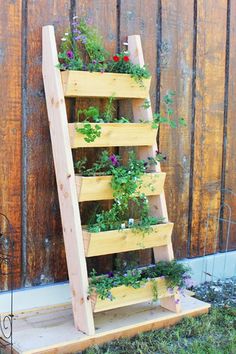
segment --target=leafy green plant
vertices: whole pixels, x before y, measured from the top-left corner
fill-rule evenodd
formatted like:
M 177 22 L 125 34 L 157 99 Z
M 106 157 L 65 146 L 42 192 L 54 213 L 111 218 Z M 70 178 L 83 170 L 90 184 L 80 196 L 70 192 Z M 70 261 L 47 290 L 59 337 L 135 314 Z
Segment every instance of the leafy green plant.
M 128 287 L 132 287 L 136 289 L 146 284 L 148 281 L 153 280 L 153 297 L 155 301 L 158 296 L 158 288 L 156 282 L 154 283 L 154 278 L 165 277 L 167 283 L 167 287 L 172 289 L 176 287 L 184 288 L 185 284 L 185 278 L 190 277 L 189 273 L 190 269 L 185 265 L 183 263 L 179 263 L 175 261 L 162 261 L 148 267 L 144 268 L 139 268 L 131 270 L 127 270 L 125 273 L 119 272 L 110 272 L 105 275 L 97 276 L 97 275 L 94 269 L 90 274 L 89 289 L 89 295 L 96 293 L 101 300 L 107 299 L 114 300 L 111 293 L 111 289 L 123 285 Z
M 166 92 L 168 93 L 163 97 L 163 101 L 165 108 L 165 116 L 160 113 L 154 113 L 152 125 L 152 128 L 156 129 L 158 128 L 160 124 L 166 124 L 170 126 L 172 128 L 176 128 L 179 126 L 186 126 L 186 122 L 185 122 L 184 118 L 180 117 L 177 119 L 177 123 L 173 118 L 174 114 L 174 110 L 173 107 L 174 101 L 173 97 L 175 96 L 175 92 L 171 91 Z
M 101 127 L 97 124 L 93 127 L 90 123 L 86 122 L 84 123 L 82 128 L 77 127 L 75 128 L 77 132 L 81 133 L 81 134 L 85 135 L 84 140 L 89 143 L 95 141 L 96 138 L 101 136 Z

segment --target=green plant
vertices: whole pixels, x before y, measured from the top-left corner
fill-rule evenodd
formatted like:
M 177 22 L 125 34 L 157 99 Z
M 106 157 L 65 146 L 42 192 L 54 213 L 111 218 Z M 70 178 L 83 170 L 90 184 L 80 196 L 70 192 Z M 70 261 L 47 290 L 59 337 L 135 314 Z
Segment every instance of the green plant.
M 158 128 L 160 124 L 166 124 L 170 126 L 171 128 L 175 128 L 178 126 L 186 126 L 186 123 L 184 119 L 185 118 L 179 117 L 177 121 L 173 119 L 174 111 L 173 107 L 174 101 L 173 97 L 175 96 L 175 92 L 171 91 L 166 92 L 168 93 L 163 97 L 163 103 L 165 107 L 165 116 L 161 115 L 161 113 L 154 113 L 152 125 L 152 128 L 156 129 Z
M 143 79 L 147 79 L 151 77 L 150 73 L 146 67 L 146 66 L 141 67 L 141 66 L 137 64 L 133 64 L 130 60 L 128 52 L 123 51 L 119 55 L 119 53 L 113 56 L 113 60 L 108 62 L 107 69 L 108 72 L 121 73 L 131 74 L 130 75 L 141 87 L 145 85 L 143 85 Z
M 134 232 L 139 231 L 145 234 L 151 231 L 151 226 L 159 223 L 163 223 L 165 219 L 149 216 L 149 205 L 148 200 L 145 195 L 141 193 L 142 179 L 143 176 L 146 171 L 148 164 L 145 160 L 137 160 L 135 155 L 132 151 L 129 153 L 128 160 L 126 165 L 121 164 L 120 156 L 113 154 L 109 156 L 108 152 L 104 151 L 101 156 L 99 161 L 95 163 L 90 169 L 86 170 L 86 175 L 91 175 L 99 173 L 112 175 L 111 184 L 114 200 L 112 207 L 107 211 L 96 212 L 96 216 L 89 220 L 88 229 L 91 232 L 107 231 L 110 230 L 121 229 L 123 226 L 132 228 Z M 133 219 L 132 223 L 128 221 Z M 150 184 L 150 189 L 153 187 Z
M 155 264 L 145 268 L 139 268 L 131 270 L 128 270 L 124 273 L 120 272 L 110 272 L 106 275 L 97 276 L 97 275 L 94 269 L 90 274 L 89 289 L 89 295 L 96 293 L 99 298 L 103 300 L 107 298 L 111 300 L 114 300 L 111 293 L 112 288 L 124 285 L 132 287 L 136 289 L 146 284 L 148 281 L 153 280 L 153 297 L 155 301 L 158 296 L 158 288 L 156 282 L 154 283 L 154 279 L 156 278 L 165 276 L 167 287 L 171 288 L 180 287 L 184 288 L 184 278 L 189 275 L 190 268 L 181 263 L 177 263 L 176 261 L 162 261 Z
M 82 128 L 77 127 L 75 128 L 77 132 L 81 133 L 81 134 L 85 135 L 84 140 L 89 143 L 95 141 L 96 138 L 101 136 L 101 128 L 97 123 L 93 128 L 92 125 L 90 123 L 86 122 L 84 122 Z

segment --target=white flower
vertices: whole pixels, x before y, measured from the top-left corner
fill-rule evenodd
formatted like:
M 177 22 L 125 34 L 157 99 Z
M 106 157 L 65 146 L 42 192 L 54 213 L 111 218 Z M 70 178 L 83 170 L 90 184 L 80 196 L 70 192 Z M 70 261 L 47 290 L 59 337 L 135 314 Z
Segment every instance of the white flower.
M 61 38 L 61 41 L 66 41 L 66 38 Z
M 78 16 L 74 16 L 73 19 L 73 20 L 78 19 Z
M 68 36 L 68 32 L 67 32 L 63 35 Z

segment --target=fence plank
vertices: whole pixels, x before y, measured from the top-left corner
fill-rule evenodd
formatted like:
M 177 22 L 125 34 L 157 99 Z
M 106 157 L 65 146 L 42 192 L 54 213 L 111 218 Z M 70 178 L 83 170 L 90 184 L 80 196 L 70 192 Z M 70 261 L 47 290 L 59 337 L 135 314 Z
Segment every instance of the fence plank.
M 28 26 L 27 31 L 27 72 L 23 74 L 27 76 L 27 84 L 26 88 L 27 92 L 27 122 L 27 170 L 24 172 L 27 173 L 27 270 L 26 285 L 37 285 L 55 281 L 64 280 L 67 274 L 58 202 L 49 132 L 48 122 L 43 89 L 41 61 L 42 26 L 49 24 L 55 25 L 57 35 L 57 39 L 60 39 L 69 23 L 70 0 L 58 0 L 54 1 L 44 0 L 40 1 L 40 3 L 30 0 L 27 5 Z
M 160 95 L 161 99 L 170 90 L 175 91 L 174 104 L 175 115 L 178 117 L 184 117 L 188 127 L 173 129 L 163 124 L 160 129 L 160 151 L 167 156 L 167 160 L 163 165 L 163 170 L 167 172 L 167 176 L 165 186 L 169 219 L 174 222 L 173 241 L 175 256 L 179 258 L 187 256 L 187 249 L 189 197 L 190 161 L 191 113 L 192 85 L 193 41 L 194 36 L 193 31 L 193 22 L 194 0 L 189 0 L 178 1 L 162 0 L 162 38 L 160 51 L 161 89 Z M 161 112 L 164 108 L 161 103 Z
M 137 34 L 141 36 L 141 40 L 145 63 L 152 74 L 152 78 L 150 92 L 150 97 L 152 104 L 153 110 L 155 109 L 156 99 L 156 89 L 157 75 L 156 71 L 157 63 L 157 53 L 156 49 L 157 41 L 157 29 L 158 7 L 159 1 L 151 0 L 129 0 L 131 1 L 120 0 L 120 37 L 121 43 L 127 42 L 127 36 Z M 142 250 L 137 253 L 137 258 L 141 265 L 148 264 L 152 261 L 152 250 Z M 131 106 L 128 102 L 120 104 L 120 113 L 124 116 L 128 116 L 132 115 Z M 122 49 L 127 49 L 127 47 L 122 47 Z
M 222 164 L 222 141 L 223 127 L 224 105 L 224 92 L 225 58 L 226 26 L 227 4 L 226 0 L 200 0 L 197 4 L 197 50 L 196 59 L 197 63 L 196 80 L 196 97 L 195 101 L 196 107 L 195 121 L 194 156 L 193 199 L 191 245 L 191 256 L 195 256 L 203 254 L 204 250 L 204 241 L 207 233 L 207 253 L 213 252 L 215 248 L 215 242 L 216 224 L 212 218 L 206 231 L 206 223 L 208 208 L 211 207 L 211 214 L 216 216 L 220 205 L 221 170 Z
M 236 42 L 236 23 L 235 19 L 236 7 L 236 2 L 231 0 L 230 5 L 230 30 L 229 34 L 230 38 L 229 47 L 229 73 L 228 96 L 228 112 L 226 131 L 227 140 L 225 162 L 226 162 L 225 181 L 225 188 L 230 190 L 236 194 L 236 138 L 235 140 L 236 124 L 235 114 L 236 108 L 236 58 L 235 54 Z M 232 213 L 232 220 L 236 221 L 236 196 L 233 196 L 226 192 L 225 197 L 225 202 L 231 207 Z M 236 225 L 231 225 L 230 235 L 229 242 L 229 249 L 236 249 Z M 222 249 L 224 250 L 226 246 L 227 231 L 224 227 L 224 231 Z M 225 215 L 226 219 L 229 215 L 225 209 Z
M 98 32 L 103 38 L 104 46 L 112 55 L 116 52 L 118 35 L 117 32 L 117 4 L 116 0 L 88 0 L 84 1 L 78 0 L 76 3 L 76 13 L 79 18 L 86 17 L 90 20 L 92 26 L 97 27 Z M 106 272 L 112 269 L 114 256 L 112 255 L 106 255 L 108 256 L 97 257 L 93 257 L 87 260 L 88 268 L 89 272 L 94 267 L 98 273 Z M 85 156 L 87 157 L 90 163 L 95 162 L 98 157 L 105 148 L 84 149 L 84 148 L 74 153 L 74 158 L 77 160 Z M 79 98 L 76 102 L 75 107 L 76 110 L 85 108 L 91 105 L 96 105 L 103 109 L 106 100 L 102 99 L 84 99 Z M 89 217 L 93 214 L 97 204 L 90 202 L 80 204 L 80 208 L 82 216 L 83 223 L 87 223 Z M 102 208 L 107 208 L 111 206 L 111 202 L 102 202 L 101 204 Z M 110 148 L 109 151 L 114 152 L 114 148 Z
M 15 250 L 14 275 L 15 286 L 19 287 L 21 283 L 21 160 L 21 71 L 21 30 L 22 26 L 21 7 L 21 1 L 17 0 L 13 2 L 5 1 L 1 2 L 0 21 L 0 65 L 1 71 L 0 88 L 1 86 L 0 95 L 1 104 L 0 115 L 0 139 L 1 143 L 0 154 L 1 167 L 0 172 L 0 212 L 4 213 L 9 219 L 14 229 Z M 6 278 L 0 286 L 2 289 L 7 288 L 7 280 Z

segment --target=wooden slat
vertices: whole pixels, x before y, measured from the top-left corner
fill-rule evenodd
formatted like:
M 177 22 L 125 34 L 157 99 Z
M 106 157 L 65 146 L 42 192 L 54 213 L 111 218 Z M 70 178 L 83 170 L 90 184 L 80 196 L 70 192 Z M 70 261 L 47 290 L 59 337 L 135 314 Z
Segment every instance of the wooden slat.
M 168 222 L 168 217 L 165 198 L 164 192 L 159 196 L 155 196 L 151 197 L 149 201 L 151 209 L 151 213 L 155 216 L 159 216 L 163 217 Z M 144 60 L 142 52 L 141 42 L 138 36 L 128 36 L 129 49 L 132 60 L 135 64 L 139 63 L 140 65 L 144 65 Z M 137 99 L 133 99 L 132 104 L 134 117 L 134 121 L 136 121 L 137 117 L 142 116 L 143 119 L 147 121 L 152 120 L 152 111 L 151 107 L 147 109 L 142 108 L 141 100 Z M 154 249 L 154 255 L 155 259 L 172 260 L 173 258 L 173 250 L 171 245 L 160 247 Z M 156 157 L 157 145 L 155 144 L 151 147 L 142 147 L 138 148 L 138 156 L 142 159 L 146 159 L 150 156 Z M 155 166 L 156 172 L 160 172 L 160 165 L 159 163 Z
M 101 200 L 106 200 L 113 199 L 113 191 L 111 185 L 112 176 L 106 176 L 84 177 L 76 175 L 76 182 L 78 198 L 80 202 L 84 201 Z M 139 191 L 147 195 L 156 195 L 160 194 L 163 190 L 164 183 L 165 179 L 165 173 L 149 173 L 142 176 L 142 184 Z
M 229 47 L 229 71 L 228 94 L 227 121 L 227 132 L 226 130 L 227 141 L 225 141 L 226 145 L 226 152 L 225 159 L 227 160 L 222 162 L 225 163 L 225 186 L 224 186 L 227 191 L 232 191 L 235 195 L 236 191 L 236 138 L 235 140 L 236 124 L 235 114 L 236 106 L 236 57 L 235 53 L 236 43 L 236 21 L 235 17 L 236 9 L 236 2 L 231 0 L 230 5 L 230 31 L 229 36 L 230 40 Z M 224 202 L 230 206 L 232 214 L 231 216 L 232 220 L 236 221 L 236 196 L 226 191 L 225 195 Z M 228 249 L 236 249 L 236 225 L 231 223 L 230 228 Z M 229 224 L 224 227 L 223 231 L 222 244 L 221 246 L 222 250 L 225 250 L 227 246 L 227 229 L 229 226 Z M 224 216 L 226 219 L 229 218 L 229 212 L 226 207 L 224 211 Z
M 28 0 L 26 8 L 27 12 L 24 14 L 27 25 L 25 34 L 27 38 L 26 58 L 27 68 L 24 74 L 26 77 L 25 89 L 26 98 L 24 106 L 26 116 L 25 149 L 25 160 L 24 173 L 26 181 L 26 208 L 24 221 L 26 230 L 24 236 L 26 252 L 25 277 L 26 286 L 46 284 L 50 282 L 68 280 L 60 215 L 53 162 L 52 152 L 43 85 L 41 64 L 42 50 L 42 26 L 45 25 L 55 23 L 56 35 L 58 44 L 63 34 L 69 23 L 70 0 L 43 0 L 39 1 Z
M 71 151 L 69 144 L 69 136 L 65 103 L 59 70 L 56 66 L 58 62 L 56 44 L 54 34 L 54 30 L 52 26 L 45 26 L 43 29 L 43 75 L 48 115 L 52 145 L 58 192 L 66 253 L 69 277 L 72 296 L 72 302 L 75 326 L 79 330 L 89 335 L 94 334 L 94 325 L 92 313 L 91 304 L 87 297 L 88 285 L 87 269 L 83 247 L 82 231 L 77 197 L 73 163 Z
M 14 250 L 15 254 L 14 271 L 14 286 L 18 288 L 21 284 L 21 249 L 22 245 L 21 228 L 21 165 L 22 161 L 21 146 L 22 110 L 21 102 L 22 98 L 21 91 L 21 82 L 22 68 L 21 64 L 22 46 L 22 37 L 21 33 L 22 27 L 22 1 L 17 0 L 13 2 L 5 1 L 1 1 L 0 20 L 0 67 L 1 71 L 0 86 L 0 98 L 1 102 L 0 117 L 0 143 L 1 141 L 0 154 L 0 212 L 5 214 L 9 219 L 14 230 Z M 0 289 L 8 289 L 8 280 L 5 276 L 1 278 Z M 3 226 L 4 219 L 0 216 L 0 227 L 1 231 L 6 232 Z M 4 272 L 10 271 L 5 267 Z
M 184 117 L 188 127 L 174 129 L 165 125 L 161 125 L 159 134 L 160 138 L 159 148 L 162 153 L 167 156 L 167 161 L 162 164 L 163 171 L 167 172 L 166 187 L 166 197 L 170 220 L 174 222 L 173 239 L 173 247 L 175 251 L 175 258 L 187 257 L 188 224 L 189 210 L 189 190 L 191 147 L 190 141 L 191 131 L 191 117 L 192 77 L 193 47 L 194 29 L 193 22 L 194 0 L 173 1 L 169 0 L 163 0 L 161 9 L 162 15 L 162 43 L 160 63 L 161 78 L 160 91 L 161 100 L 168 90 L 175 91 L 174 102 L 175 117 Z M 161 112 L 164 112 L 164 108 L 161 104 Z
M 126 307 L 101 313 L 95 314 L 96 332 L 94 336 L 88 336 L 75 330 L 71 321 L 71 308 L 67 306 L 59 308 L 54 306 L 50 309 L 42 309 L 17 315 L 14 322 L 14 348 L 21 348 L 17 353 L 37 354 L 74 353 L 82 351 L 88 347 L 101 344 L 118 338 L 131 337 L 137 334 L 169 326 L 175 324 L 186 317 L 198 316 L 208 312 L 210 305 L 194 298 L 185 295 L 181 300 L 183 310 L 179 313 L 175 313 L 165 310 L 159 306 L 154 306 L 149 302 L 131 306 L 128 312 Z
M 95 300 L 94 307 L 94 311 L 95 313 L 108 310 L 140 303 L 148 301 L 152 301 L 153 297 L 153 284 L 151 280 L 143 286 L 137 289 L 130 287 L 122 286 L 116 287 L 111 289 L 111 293 L 115 300 L 112 301 L 108 299 L 102 300 L 98 298 Z M 172 297 L 172 294 L 167 290 L 166 282 L 164 278 L 156 278 L 157 287 L 158 295 L 158 299 L 169 297 Z M 177 309 L 173 312 L 180 312 L 180 304 Z
M 103 38 L 104 47 L 113 55 L 116 53 L 118 42 L 118 27 L 119 18 L 117 15 L 117 0 L 88 0 L 84 1 L 76 1 L 75 7 L 76 13 L 80 18 L 88 16 L 93 25 L 98 31 L 98 32 Z M 109 255 L 107 256 L 92 258 L 87 261 L 88 269 L 92 270 L 94 267 L 98 273 L 108 272 L 113 266 L 114 262 L 113 255 Z M 75 113 L 72 118 L 76 117 L 76 113 L 77 109 L 89 108 L 87 106 L 98 106 L 102 112 L 106 103 L 106 99 L 90 98 L 79 98 L 75 103 Z M 86 156 L 89 162 L 93 163 L 99 158 L 101 153 L 100 149 L 90 148 L 92 149 L 83 149 L 73 150 L 73 155 L 76 161 Z M 89 215 L 94 207 L 91 203 L 82 203 L 80 209 L 81 213 L 81 217 L 84 223 L 87 223 Z M 102 202 L 102 208 L 106 209 L 111 206 L 110 201 Z M 116 148 L 110 147 L 109 150 L 110 153 L 117 153 Z M 107 21 L 102 19 L 109 19 L 109 27 Z
M 79 71 L 74 71 L 70 70 L 61 73 L 62 80 L 64 92 L 65 97 L 109 97 L 113 96 L 117 98 L 146 98 L 148 94 L 149 90 L 150 84 L 151 79 L 144 79 L 141 85 L 134 80 L 131 76 L 127 74 L 105 73 L 94 73 Z
M 97 124 L 101 127 L 101 136 L 96 138 L 93 142 L 88 142 L 84 141 L 85 135 L 76 131 L 76 127 L 83 128 L 83 123 L 69 123 L 69 130 L 71 146 L 72 148 L 85 147 L 101 147 L 124 146 L 144 146 L 148 145 L 150 146 L 155 142 L 156 134 L 156 129 L 151 128 L 151 124 L 137 123 L 123 123 L 125 124 L 117 123 L 101 123 Z M 93 128 L 96 124 L 94 123 L 90 123 Z
M 141 38 L 144 58 L 144 61 L 151 73 L 152 77 L 150 95 L 153 109 L 155 106 L 156 101 L 157 65 L 157 50 L 155 49 L 157 45 L 157 36 L 159 23 L 157 23 L 158 15 L 159 2 L 155 0 L 128 0 L 130 1 L 120 0 L 120 34 L 121 42 L 127 42 L 127 35 L 140 34 Z M 149 250 L 139 251 L 138 257 L 142 265 L 149 264 L 152 260 L 152 252 Z M 127 102 L 122 101 L 120 105 L 120 114 L 124 116 L 132 116 L 133 113 L 131 105 Z M 144 104 L 141 101 L 139 105 Z
M 151 227 L 151 231 L 145 234 L 139 231 L 135 231 L 131 229 L 109 231 L 96 233 L 90 233 L 86 231 L 83 231 L 83 237 L 86 257 L 109 254 L 124 252 L 156 247 L 171 244 L 171 235 L 173 227 L 172 223 L 165 224 L 155 225 Z
M 192 257 L 204 254 L 205 237 L 207 237 L 207 242 L 208 246 L 205 252 L 210 253 L 214 252 L 217 247 L 215 243 L 217 224 L 214 219 L 209 220 L 208 231 L 206 225 L 208 209 L 210 208 L 212 215 L 217 216 L 220 203 L 221 173 L 222 161 L 222 149 L 224 106 L 225 55 L 227 2 L 223 0 L 199 0 L 197 8 L 198 31 L 196 61 L 197 68 L 196 73 L 195 123 L 194 154 L 193 197 L 192 215 L 191 246 L 191 255 Z

